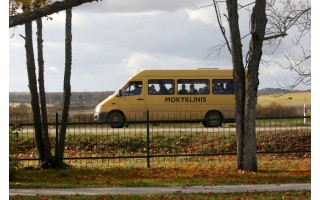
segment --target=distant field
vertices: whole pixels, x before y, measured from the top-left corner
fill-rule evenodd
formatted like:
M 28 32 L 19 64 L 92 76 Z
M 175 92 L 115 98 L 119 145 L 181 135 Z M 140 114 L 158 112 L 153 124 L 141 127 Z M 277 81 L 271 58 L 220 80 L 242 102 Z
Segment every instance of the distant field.
M 309 108 L 311 104 L 311 92 L 297 92 L 295 93 L 290 93 L 282 95 L 280 94 L 260 95 L 258 98 L 258 104 L 262 105 L 263 106 L 267 106 L 274 102 L 281 105 L 282 106 L 303 106 L 305 103 Z

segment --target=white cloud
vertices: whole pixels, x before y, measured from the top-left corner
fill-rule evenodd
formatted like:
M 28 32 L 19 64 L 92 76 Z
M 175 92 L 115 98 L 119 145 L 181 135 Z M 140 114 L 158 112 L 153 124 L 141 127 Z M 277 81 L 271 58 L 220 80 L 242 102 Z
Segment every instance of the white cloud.
M 216 18 L 214 9 L 211 7 L 207 8 L 204 8 L 199 10 L 189 11 L 188 14 L 190 18 L 190 20 L 198 21 L 212 25 L 217 26 L 218 26 L 218 24 Z
M 142 12 L 137 12 L 121 13 L 115 13 L 112 15 L 117 16 L 133 17 L 149 17 L 158 16 L 165 13 L 164 11 L 144 11 Z
M 76 8 L 78 10 L 82 12 L 91 12 L 98 13 L 96 12 L 105 13 L 129 13 L 133 12 L 136 13 L 148 11 L 160 11 L 173 12 L 177 10 L 186 9 L 191 9 L 212 3 L 208 0 L 173 0 L 175 1 L 169 0 L 154 1 L 146 0 L 136 0 L 132 1 L 124 0 L 119 0 L 115 1 L 111 0 L 102 1 L 85 4 Z
M 59 71 L 56 66 L 48 66 L 47 69 L 49 72 L 59 72 Z
M 123 65 L 128 67 L 128 69 L 134 73 L 142 70 L 140 69 L 143 68 L 154 65 L 152 64 L 158 61 L 150 54 L 144 53 L 136 53 L 127 58 L 122 61 Z

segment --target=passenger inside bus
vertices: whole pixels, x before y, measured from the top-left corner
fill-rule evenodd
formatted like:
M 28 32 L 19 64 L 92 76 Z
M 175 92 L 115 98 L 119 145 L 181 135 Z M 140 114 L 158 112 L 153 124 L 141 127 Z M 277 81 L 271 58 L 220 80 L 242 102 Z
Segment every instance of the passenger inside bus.
M 149 88 L 149 94 L 152 94 L 150 95 L 155 94 L 157 93 L 157 92 L 154 85 L 151 85 Z
M 130 90 L 130 95 L 137 95 L 141 93 L 142 89 L 140 85 L 139 86 L 137 82 L 134 82 L 133 84 L 134 88 L 131 92 Z
M 228 94 L 233 94 L 234 92 L 234 87 L 232 82 L 228 82 L 226 85 L 226 89 L 225 93 Z
M 160 88 L 159 93 L 162 94 L 168 94 L 169 93 L 167 88 L 166 87 L 164 83 L 160 83 Z
M 194 84 L 192 84 L 194 83 L 190 84 L 190 94 L 197 94 L 197 90 L 194 88 Z
M 205 83 L 205 85 L 202 90 L 202 93 L 205 94 L 209 94 L 209 90 L 208 83 Z
M 179 94 L 187 94 L 188 92 L 186 89 L 186 88 L 185 84 L 182 84 L 182 89 L 179 90 Z
M 174 92 L 173 88 L 170 88 L 168 92 L 170 94 L 174 94 Z
M 234 92 L 234 88 L 233 81 L 223 80 L 225 81 L 218 82 L 214 81 L 213 84 L 213 93 L 216 94 L 233 94 Z

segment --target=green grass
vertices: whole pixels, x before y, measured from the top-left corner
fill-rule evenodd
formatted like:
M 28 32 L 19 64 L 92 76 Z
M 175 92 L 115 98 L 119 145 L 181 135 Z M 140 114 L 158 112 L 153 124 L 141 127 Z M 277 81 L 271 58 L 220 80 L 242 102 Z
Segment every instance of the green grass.
M 124 200 L 130 199 L 135 200 L 152 199 L 156 200 L 165 199 L 169 200 L 180 199 L 178 200 L 189 199 L 199 200 L 208 199 L 231 200 L 259 199 L 260 200 L 285 200 L 289 199 L 304 200 L 311 199 L 311 191 L 290 191 L 286 192 L 266 192 L 244 193 L 237 193 L 215 194 L 211 193 L 205 194 L 177 194 L 155 195 L 110 195 L 88 196 L 77 195 L 63 196 L 58 196 L 60 195 L 54 196 L 10 196 L 9 200 L 39 200 L 37 199 L 46 200 L 59 200 L 63 199 L 70 200 L 113 200 L 113 199 Z
M 101 165 L 100 167 L 82 167 L 70 167 L 58 170 L 20 169 L 17 174 L 16 179 L 10 181 L 9 188 L 58 188 L 105 187 L 128 186 L 174 186 L 213 185 L 246 184 L 289 183 L 302 183 L 311 181 L 311 162 L 310 155 L 300 156 L 297 157 L 292 155 L 281 156 L 267 155 L 258 155 L 258 172 L 254 172 L 240 171 L 236 169 L 236 156 L 220 156 L 205 158 L 196 158 L 183 161 L 183 159 L 168 158 L 158 159 L 152 159 L 151 168 L 147 168 L 145 162 L 143 166 L 138 163 L 132 163 L 126 166 L 122 165 L 114 166 Z

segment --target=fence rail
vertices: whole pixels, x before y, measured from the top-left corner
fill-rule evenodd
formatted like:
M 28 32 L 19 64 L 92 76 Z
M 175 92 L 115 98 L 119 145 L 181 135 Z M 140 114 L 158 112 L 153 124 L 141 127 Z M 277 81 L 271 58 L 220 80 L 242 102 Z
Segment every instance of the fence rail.
M 80 160 L 102 162 L 109 162 L 112 160 L 127 160 L 143 159 L 149 168 L 153 159 L 173 158 L 207 157 L 221 155 L 236 155 L 236 129 L 234 123 L 224 123 L 221 127 L 205 128 L 194 120 L 182 120 L 178 121 L 172 120 L 150 121 L 149 119 L 142 121 L 127 121 L 128 126 L 121 128 L 110 128 L 107 122 L 82 122 L 80 118 L 78 122 L 63 123 L 59 122 L 56 117 L 56 122 L 52 123 L 48 123 L 50 143 L 53 155 L 57 155 L 57 139 L 59 127 L 63 124 L 68 125 L 65 143 L 64 162 L 69 161 L 71 165 Z M 292 117 L 258 118 L 256 122 L 257 153 L 290 153 L 311 152 L 311 118 L 302 116 Z M 18 158 L 22 161 L 26 162 L 39 161 L 35 143 L 34 130 L 34 124 L 30 123 L 21 123 L 18 125 L 22 128 L 19 134 L 19 147 Z M 12 122 L 8 125 L 12 126 L 17 123 Z

